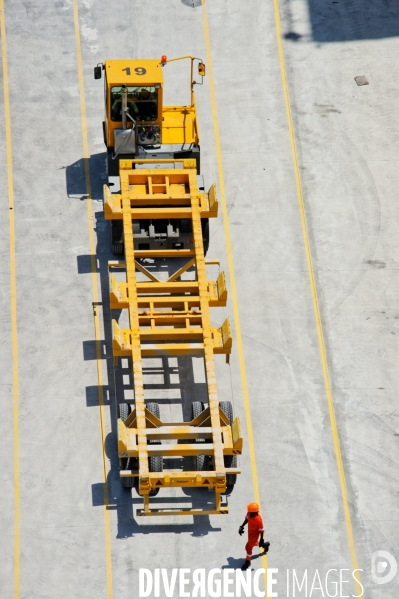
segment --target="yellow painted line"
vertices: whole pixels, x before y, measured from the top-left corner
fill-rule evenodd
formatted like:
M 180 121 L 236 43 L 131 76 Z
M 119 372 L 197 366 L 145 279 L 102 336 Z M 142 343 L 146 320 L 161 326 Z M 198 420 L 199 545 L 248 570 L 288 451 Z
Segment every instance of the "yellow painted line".
M 85 173 L 85 181 L 87 197 L 86 201 L 87 205 L 89 236 L 92 277 L 93 303 L 94 322 L 96 346 L 97 374 L 99 391 L 100 425 L 102 452 L 102 460 L 104 487 L 104 520 L 106 555 L 106 569 L 107 595 L 108 599 L 112 599 L 113 595 L 112 586 L 111 528 L 108 506 L 109 501 L 107 477 L 107 460 L 105 450 L 105 442 L 106 434 L 102 366 L 101 333 L 99 310 L 98 305 L 99 299 L 97 279 L 97 265 L 94 232 L 94 226 L 89 163 L 89 155 L 85 101 L 81 46 L 79 22 L 78 0 L 73 0 L 75 35 L 79 83 L 81 118 L 83 154 Z
M 4 0 L 0 0 L 0 30 L 1 36 L 4 97 L 5 126 L 6 140 L 7 167 L 8 187 L 10 264 L 10 285 L 11 319 L 13 374 L 13 432 L 14 476 L 14 599 L 20 599 L 20 488 L 19 465 L 19 421 L 18 417 L 19 405 L 18 355 L 17 316 L 16 291 L 15 231 L 14 204 L 11 129 L 8 73 Z
M 353 534 L 346 482 L 345 473 L 343 464 L 333 398 L 332 393 L 327 356 L 326 351 L 316 283 L 314 274 L 309 236 L 297 153 L 295 134 L 290 103 L 282 39 L 279 6 L 278 0 L 273 0 L 278 51 L 284 96 L 291 146 L 294 171 L 305 249 L 310 285 L 315 318 L 326 393 L 332 432 L 336 460 L 339 476 L 344 512 L 353 568 L 358 570 L 358 564 Z M 356 582 L 358 597 L 362 597 L 362 586 Z M 360 579 L 358 572 L 356 576 Z
M 221 202 L 226 243 L 226 248 L 232 295 L 233 312 L 234 316 L 238 354 L 247 428 L 247 435 L 250 458 L 254 497 L 256 502 L 261 505 L 255 453 L 254 439 L 247 381 L 239 313 L 232 250 L 230 228 L 228 217 L 222 156 L 217 111 L 213 74 L 211 48 L 207 13 L 206 4 L 206 0 L 202 1 L 202 11 L 207 60 L 207 64 L 211 101 L 218 171 Z M 262 566 L 267 570 L 268 565 L 266 556 L 262 556 Z M 266 587 L 266 574 L 265 576 L 265 589 Z M 252 500 L 249 496 L 248 503 Z

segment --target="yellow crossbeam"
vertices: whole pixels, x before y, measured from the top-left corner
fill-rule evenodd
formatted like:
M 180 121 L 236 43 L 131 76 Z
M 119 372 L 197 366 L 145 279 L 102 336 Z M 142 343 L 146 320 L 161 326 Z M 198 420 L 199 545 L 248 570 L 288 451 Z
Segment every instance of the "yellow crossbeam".
M 152 516 L 150 517 L 159 516 L 193 516 L 191 517 L 200 516 L 213 515 L 228 514 L 229 510 L 227 505 L 218 509 L 211 510 L 191 509 L 174 509 L 165 510 L 159 509 L 160 510 L 153 509 L 143 510 L 139 508 L 136 509 L 136 516 Z M 195 485 L 187 485 L 190 486 L 197 486 Z
M 191 218 L 191 208 L 187 208 L 183 207 L 179 208 L 173 208 L 169 207 L 165 208 L 155 207 L 148 208 L 132 207 L 130 211 L 131 217 L 133 220 L 144 219 L 189 219 Z
M 156 283 L 154 284 L 146 282 L 137 282 L 137 291 L 141 294 L 146 293 L 150 294 L 161 293 L 189 293 L 198 292 L 198 281 L 172 281 L 169 279 L 168 281 Z
M 134 262 L 136 269 L 146 276 L 152 281 L 156 282 L 156 283 L 160 282 L 159 279 L 144 267 L 137 261 L 135 260 Z
M 167 471 L 169 472 L 150 473 L 149 478 L 150 485 L 155 487 L 190 486 L 195 486 L 195 483 L 205 486 L 210 486 L 216 484 L 220 477 L 220 476 L 213 471 L 193 471 L 195 472 Z M 126 478 L 133 478 L 138 476 L 138 471 L 122 470 L 120 472 L 121 477 Z M 241 470 L 237 468 L 225 468 L 226 474 L 240 474 Z
M 187 282 L 186 281 L 178 282 L 173 281 L 161 282 L 149 271 L 143 267 L 144 273 L 148 278 L 155 281 L 152 283 L 145 282 L 137 284 L 138 302 L 141 307 L 145 306 L 150 307 L 152 304 L 158 308 L 163 307 L 176 307 L 181 305 L 183 310 L 186 301 L 188 307 L 199 307 L 200 303 L 199 296 L 199 285 L 197 281 Z M 220 273 L 217 281 L 208 281 L 209 301 L 209 307 L 226 306 L 227 302 L 227 290 L 224 273 Z M 119 282 L 111 273 L 110 278 L 111 300 L 111 309 L 122 309 L 128 307 L 127 283 Z M 175 295 L 180 292 L 189 294 L 191 295 Z
M 141 352 L 143 357 L 171 356 L 187 355 L 196 356 L 204 356 L 204 343 L 180 343 L 170 344 L 164 343 L 162 344 L 154 344 L 141 346 Z M 218 354 L 222 352 L 214 352 Z
M 161 355 L 165 353 L 172 355 L 174 350 L 178 356 L 184 353 L 190 354 L 192 352 L 201 354 L 205 347 L 205 340 L 207 336 L 209 348 L 212 353 L 225 354 L 231 354 L 232 340 L 231 335 L 226 337 L 223 333 L 223 326 L 219 328 L 212 326 L 209 330 L 210 336 L 206 335 L 207 331 L 203 328 L 198 327 L 190 329 L 186 328 L 164 328 L 162 327 L 146 328 L 128 329 L 121 329 L 116 321 L 113 319 L 113 349 L 114 355 L 121 356 L 127 356 L 131 352 L 135 342 L 137 340 L 143 354 L 152 355 L 154 351 L 159 351 Z M 158 341 L 177 340 L 180 338 L 182 341 L 170 344 L 166 343 L 155 343 Z M 184 342 L 190 339 L 193 341 L 201 339 L 202 343 Z M 152 341 L 152 344 L 143 344 L 142 341 Z
M 149 329 L 141 328 L 139 332 L 141 341 L 152 340 L 171 340 L 175 339 L 194 340 L 203 340 L 203 332 L 200 327 L 192 328 L 179 327 L 179 328 L 155 328 Z
M 152 249 L 147 250 L 135 250 L 134 254 L 136 258 L 183 258 L 196 255 L 194 250 L 184 249 L 171 250 L 171 249 L 164 250 Z

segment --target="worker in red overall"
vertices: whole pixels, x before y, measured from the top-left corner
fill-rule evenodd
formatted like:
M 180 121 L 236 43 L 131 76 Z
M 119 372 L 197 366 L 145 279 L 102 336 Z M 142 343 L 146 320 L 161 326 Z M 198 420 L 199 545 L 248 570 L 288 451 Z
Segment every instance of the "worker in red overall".
M 246 551 L 246 559 L 241 569 L 241 570 L 245 570 L 251 565 L 252 552 L 253 548 L 259 545 L 259 547 L 264 549 L 264 553 L 267 553 L 270 545 L 270 543 L 264 541 L 264 531 L 263 522 L 259 512 L 259 505 L 254 502 L 247 505 L 247 514 L 243 523 L 239 528 L 240 537 L 244 532 L 244 528 L 247 523 L 248 525 L 248 541 L 245 547 Z

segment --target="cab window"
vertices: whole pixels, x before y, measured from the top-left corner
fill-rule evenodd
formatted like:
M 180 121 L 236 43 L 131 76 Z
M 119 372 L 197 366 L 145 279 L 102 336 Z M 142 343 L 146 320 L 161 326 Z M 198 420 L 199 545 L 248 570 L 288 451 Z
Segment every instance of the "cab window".
M 130 115 L 137 121 L 156 121 L 158 114 L 158 89 L 154 86 L 135 86 L 133 87 L 127 87 L 127 105 Z M 110 109 L 112 121 L 118 122 L 122 122 L 122 101 L 121 86 L 113 86 L 111 90 Z

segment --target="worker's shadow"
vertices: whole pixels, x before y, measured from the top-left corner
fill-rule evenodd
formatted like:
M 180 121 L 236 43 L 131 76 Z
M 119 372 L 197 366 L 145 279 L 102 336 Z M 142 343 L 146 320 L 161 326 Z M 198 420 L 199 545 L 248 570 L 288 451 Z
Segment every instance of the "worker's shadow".
M 231 557 L 227 557 L 227 565 L 225 565 L 221 566 L 221 569 L 241 569 L 242 566 L 244 562 L 244 558 L 239 558 L 239 559 Z M 257 559 L 261 557 L 266 554 L 263 552 L 260 553 L 255 555 L 252 555 L 252 562 Z
M 244 562 L 244 558 L 239 558 L 227 557 L 227 564 L 222 566 L 221 567 L 222 570 L 227 569 L 236 569 L 234 570 L 240 569 Z

